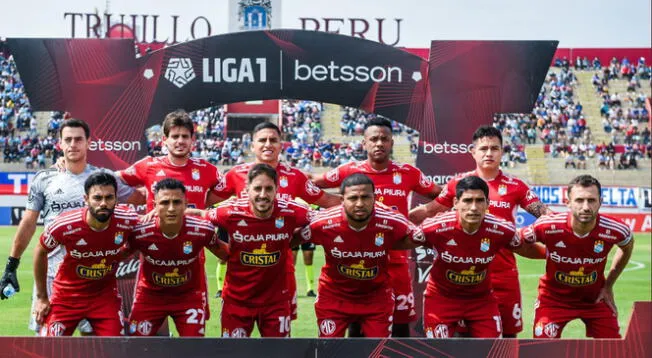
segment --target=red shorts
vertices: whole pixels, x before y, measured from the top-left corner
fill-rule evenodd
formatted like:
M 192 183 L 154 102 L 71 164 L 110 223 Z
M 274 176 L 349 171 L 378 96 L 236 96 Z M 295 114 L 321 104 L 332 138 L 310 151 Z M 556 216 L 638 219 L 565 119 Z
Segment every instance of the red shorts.
M 248 307 L 231 302 L 225 302 L 223 299 L 221 317 L 222 337 L 241 338 L 250 337 L 255 322 L 257 324 L 261 337 L 290 337 L 290 306 L 288 301 L 283 301 L 261 307 Z
M 417 317 L 415 307 L 413 290 L 412 289 L 412 280 L 409 268 L 409 264 L 407 262 L 403 263 L 388 263 L 388 271 L 390 278 L 390 284 L 393 290 L 395 298 L 395 306 L 393 315 L 395 324 L 407 324 L 416 320 Z
M 510 335 L 515 335 L 523 330 L 522 313 L 521 294 L 519 280 L 517 274 L 498 272 L 491 272 L 492 278 L 491 282 L 495 296 L 498 302 L 498 306 L 501 317 L 503 330 L 503 334 Z
M 319 338 L 344 337 L 346 330 L 351 323 L 356 322 L 360 323 L 363 336 L 369 338 L 386 338 L 390 336 L 392 331 L 392 326 L 394 306 L 394 302 L 389 295 L 389 299 L 380 295 L 378 299 L 356 302 L 340 300 L 318 296 L 318 298 L 315 303 L 315 309 L 319 331 Z
M 297 294 L 296 279 L 294 270 L 287 273 L 287 282 L 286 282 L 291 299 L 289 300 L 291 316 L 291 320 L 295 320 L 298 318 L 297 299 Z
M 81 300 L 74 302 L 62 302 L 59 300 L 51 303 L 51 308 L 41 329 L 41 336 L 71 336 L 78 324 L 83 319 L 87 319 L 90 323 L 93 329 L 94 334 L 98 336 L 118 336 L 122 335 L 123 325 L 123 321 L 121 309 L 121 299 L 118 295 L 112 296 L 101 296 L 88 300 Z
M 596 303 L 567 304 L 555 299 L 543 296 L 539 296 L 539 298 L 535 304 L 535 314 L 533 330 L 533 334 L 534 338 L 560 338 L 565 325 L 570 321 L 576 319 L 580 319 L 586 324 L 586 336 L 596 338 L 621 338 L 617 317 L 615 313 L 603 302 Z
M 465 299 L 461 298 L 451 298 L 440 295 L 429 295 L 424 298 L 424 331 L 427 338 L 446 338 L 453 337 L 456 332 L 459 332 L 458 321 L 463 320 L 471 337 L 482 338 L 495 338 L 501 336 L 501 322 L 497 304 L 495 298 L 491 295 L 480 298 Z
M 203 337 L 205 333 L 206 310 L 207 304 L 206 295 L 206 291 L 197 291 L 174 297 L 142 294 L 136 296 L 128 322 L 129 326 L 129 335 L 138 336 L 154 336 L 168 316 L 172 317 L 178 332 L 180 336 L 197 337 Z

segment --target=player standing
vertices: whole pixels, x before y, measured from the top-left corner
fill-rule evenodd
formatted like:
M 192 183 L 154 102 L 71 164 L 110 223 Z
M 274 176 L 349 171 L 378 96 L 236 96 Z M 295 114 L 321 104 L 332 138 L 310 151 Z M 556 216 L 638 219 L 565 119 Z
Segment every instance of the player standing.
M 457 184 L 462 178 L 470 176 L 477 176 L 485 180 L 489 187 L 489 213 L 507 221 L 515 223 L 515 216 L 518 206 L 537 217 L 551 212 L 538 198 L 522 180 L 503 173 L 500 169 L 500 162 L 503 151 L 502 135 L 499 130 L 491 126 L 480 126 L 473 135 L 473 145 L 471 153 L 476 163 L 476 170 L 460 175 L 449 181 L 437 198 L 429 203 L 410 210 L 409 219 L 416 224 L 421 223 L 424 219 L 449 210 L 453 207 Z M 522 329 L 522 314 L 521 295 L 516 262 L 513 252 L 508 249 L 503 249 L 497 255 L 491 266 L 492 273 L 491 277 L 493 289 L 498 301 L 503 327 L 503 337 L 514 338 Z M 519 253 L 527 257 L 544 259 L 545 255 L 543 248 L 532 245 L 526 245 Z
M 157 216 L 134 227 L 133 233 L 129 238 L 129 246 L 141 252 L 141 262 L 133 305 L 129 319 L 129 335 L 150 336 L 156 333 L 168 316 L 174 320 L 177 330 L 181 336 L 205 336 L 205 322 L 208 318 L 206 312 L 208 306 L 203 263 L 200 259 L 200 254 L 205 246 L 218 256 L 227 257 L 220 241 L 216 238 L 215 227 L 207 221 L 193 216 L 184 215 L 187 203 L 185 196 L 187 187 L 180 181 L 169 177 L 158 182 L 153 189 Z
M 221 318 L 222 336 L 237 338 L 250 337 L 255 322 L 262 337 L 290 337 L 291 310 L 290 303 L 292 293 L 287 286 L 288 267 L 287 263 L 290 252 L 290 243 L 295 232 L 310 223 L 310 209 L 294 202 L 277 199 L 277 172 L 268 164 L 254 164 L 247 174 L 246 197 L 229 200 L 203 214 L 213 223 L 228 234 L 229 258 L 225 280 Z
M 456 210 L 426 220 L 422 225 L 425 240 L 423 244 L 434 249 L 436 254 L 430 273 L 424 298 L 424 330 L 428 338 L 452 338 L 458 327 L 458 321 L 465 321 L 471 337 L 482 338 L 492 338 L 501 336 L 501 320 L 497 301 L 491 290 L 490 276 L 496 274 L 488 269 L 499 251 L 504 248 L 512 250 L 521 247 L 521 240 L 516 234 L 514 224 L 487 213 L 489 189 L 487 182 L 476 176 L 466 176 L 456 183 L 454 204 Z
M 120 336 L 122 329 L 121 299 L 118 294 L 115 273 L 118 263 L 122 257 L 124 242 L 138 220 L 138 215 L 127 207 L 116 206 L 117 181 L 112 174 L 105 172 L 97 172 L 90 175 L 84 183 L 86 207 L 74 209 L 58 216 L 41 236 L 40 244 L 36 246 L 34 256 L 34 274 L 37 300 L 33 311 L 37 324 L 42 325 L 41 336 L 70 336 L 82 319 L 88 320 L 97 336 Z M 48 253 L 62 245 L 66 252 L 52 284 L 51 295 L 48 294 L 47 284 L 48 262 Z
M 633 251 L 634 241 L 629 227 L 618 220 L 599 213 L 601 202 L 601 185 L 598 180 L 588 175 L 580 175 L 571 181 L 567 190 L 569 212 L 542 217 L 531 226 L 522 229 L 522 237 L 542 242 L 547 247 L 546 271 L 540 280 L 538 297 L 535 307 L 535 314 L 533 332 L 535 338 L 560 338 L 565 325 L 571 320 L 580 319 L 586 324 L 586 337 L 601 338 L 620 338 L 616 304 L 614 299 L 613 286 L 628 263 Z M 609 253 L 612 247 L 616 246 L 617 250 L 606 278 L 604 272 Z
M 390 157 L 393 146 L 392 129 L 391 124 L 387 119 L 377 118 L 368 122 L 364 131 L 363 145 L 367 153 L 367 160 L 348 163 L 331 170 L 324 175 L 314 178 L 315 183 L 320 187 L 325 188 L 338 187 L 346 177 L 354 173 L 362 173 L 368 176 L 374 183 L 376 200 L 406 216 L 408 215 L 411 193 L 415 192 L 430 198 L 435 198 L 441 189 L 429 179 L 418 169 L 408 164 L 402 164 L 391 161 Z M 404 250 L 396 250 L 389 253 L 389 273 L 396 298 L 396 305 L 394 315 L 394 322 L 392 335 L 396 337 L 409 337 L 409 323 L 416 319 L 411 277 L 408 262 L 408 252 Z M 354 325 L 349 332 L 350 336 L 360 336 L 358 327 Z
M 394 295 L 388 271 L 388 254 L 392 248 L 407 247 L 407 240 L 423 241 L 421 230 L 413 225 L 401 214 L 383 207 L 375 202 L 373 181 L 364 174 L 358 173 L 349 176 L 342 181 L 340 192 L 344 196 L 342 205 L 319 212 L 313 219 L 310 225 L 300 232 L 303 239 L 323 246 L 326 260 L 319 279 L 318 297 L 315 306 L 320 338 L 343 337 L 348 326 L 356 321 L 359 325 L 365 337 L 387 337 L 391 336 L 394 307 Z
M 272 123 L 264 122 L 257 125 L 253 131 L 251 148 L 255 158 L 254 162 L 242 164 L 234 167 L 224 175 L 223 184 L 211 194 L 217 197 L 215 201 L 220 201 L 235 195 L 243 198 L 247 193 L 247 175 L 252 167 L 258 164 L 266 164 L 277 170 L 278 182 L 276 198 L 280 200 L 291 201 L 299 198 L 310 204 L 314 204 L 326 208 L 339 205 L 341 201 L 339 197 L 325 192 L 313 184 L 305 174 L 299 170 L 280 162 L 279 157 L 282 147 L 280 129 Z M 291 294 L 292 319 L 297 319 L 296 298 L 296 284 L 293 257 L 288 255 L 287 260 L 288 270 L 288 283 Z M 312 265 L 306 265 L 306 276 L 309 280 L 313 276 Z M 303 250 L 314 250 L 314 246 L 310 243 L 301 244 Z M 218 266 L 217 278 L 223 277 Z M 218 289 L 220 288 L 218 278 Z
M 65 160 L 63 172 L 53 168 L 37 172 L 30 185 L 28 198 L 23 216 L 16 231 L 5 271 L 0 282 L 0 298 L 7 298 L 3 292 L 10 283 L 18 293 L 20 289 L 16 273 L 21 258 L 35 232 L 38 218 L 41 214 L 46 230 L 58 214 L 85 206 L 84 195 L 84 182 L 93 173 L 104 170 L 87 163 L 87 153 L 90 142 L 90 129 L 87 123 L 78 119 L 68 119 L 63 122 L 59 130 L 60 146 Z M 59 265 L 63 259 L 65 252 L 64 247 L 58 246 L 48 253 L 47 291 L 50 297 L 51 287 Z M 118 182 L 117 198 L 121 202 L 140 203 L 143 197 L 136 191 Z M 80 331 L 84 334 L 92 334 L 92 329 L 86 322 L 80 326 Z M 29 328 L 38 333 L 40 328 L 31 316 Z M 33 296 L 33 306 L 37 298 Z

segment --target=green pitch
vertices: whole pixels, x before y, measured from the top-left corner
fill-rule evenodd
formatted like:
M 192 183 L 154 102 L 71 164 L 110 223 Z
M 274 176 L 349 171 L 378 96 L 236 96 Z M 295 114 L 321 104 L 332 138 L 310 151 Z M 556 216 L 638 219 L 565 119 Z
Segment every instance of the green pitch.
M 633 301 L 651 301 L 651 236 L 647 234 L 637 234 L 634 252 L 629 266 L 619 280 L 615 288 L 616 301 L 619 308 L 619 319 L 621 326 L 621 334 L 624 335 L 631 313 Z M 0 302 L 0 311 L 2 315 L 0 322 L 0 336 L 34 335 L 26 328 L 31 305 L 31 294 L 33 281 L 32 262 L 33 245 L 37 240 L 33 240 L 22 259 L 18 274 L 22 290 L 12 298 Z M 533 307 L 539 277 L 543 272 L 545 262 L 519 258 L 519 266 L 521 277 L 521 287 L 523 299 L 523 313 L 524 331 L 520 334 L 520 338 L 532 338 Z M 305 296 L 306 288 L 302 258 L 299 254 L 297 266 L 298 307 L 299 317 L 292 325 L 292 337 L 317 337 L 317 328 L 313 305 L 314 299 Z M 218 337 L 220 332 L 219 327 L 220 300 L 213 297 L 216 291 L 216 277 L 215 273 L 216 261 L 213 255 L 207 254 L 207 271 L 209 276 L 210 302 L 212 317 L 207 323 L 207 337 Z M 16 227 L 0 227 L 0 259 L 3 266 L 9 251 Z M 580 320 L 569 323 L 564 331 L 563 338 L 584 338 L 585 334 L 584 327 Z M 315 254 L 315 275 L 318 276 L 319 270 L 324 261 L 323 252 L 319 246 Z

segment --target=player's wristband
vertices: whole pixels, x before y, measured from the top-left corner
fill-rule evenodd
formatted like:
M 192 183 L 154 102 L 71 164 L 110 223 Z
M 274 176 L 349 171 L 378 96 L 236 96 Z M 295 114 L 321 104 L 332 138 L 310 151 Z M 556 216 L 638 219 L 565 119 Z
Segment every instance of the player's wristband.
M 17 269 L 19 265 L 20 261 L 20 259 L 9 256 L 5 270 L 7 272 L 15 272 Z

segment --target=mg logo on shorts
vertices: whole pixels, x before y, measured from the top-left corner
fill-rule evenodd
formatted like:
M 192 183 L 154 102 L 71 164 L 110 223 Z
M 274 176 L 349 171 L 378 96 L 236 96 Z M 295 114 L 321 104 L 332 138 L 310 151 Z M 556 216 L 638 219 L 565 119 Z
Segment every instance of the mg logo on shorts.
M 333 320 L 327 319 L 323 320 L 320 324 L 320 332 L 324 335 L 331 335 L 335 332 L 336 326 L 335 322 Z
M 444 324 L 440 324 L 436 326 L 433 333 L 434 333 L 434 338 L 448 338 L 449 336 L 448 326 Z
M 52 323 L 51 323 L 48 329 L 48 335 L 51 336 L 63 336 L 64 333 L 66 328 L 61 322 L 54 322 Z
M 144 335 L 148 335 L 151 333 L 152 325 L 150 321 L 145 320 L 138 323 L 137 329 L 140 334 Z
M 557 336 L 559 331 L 559 325 L 558 325 L 554 323 L 548 323 L 544 328 L 544 332 L 548 337 L 553 338 Z

